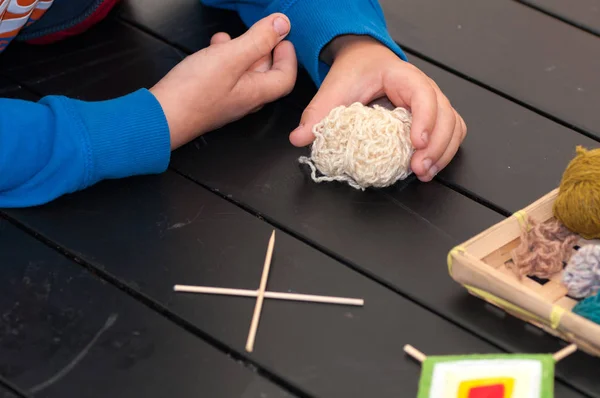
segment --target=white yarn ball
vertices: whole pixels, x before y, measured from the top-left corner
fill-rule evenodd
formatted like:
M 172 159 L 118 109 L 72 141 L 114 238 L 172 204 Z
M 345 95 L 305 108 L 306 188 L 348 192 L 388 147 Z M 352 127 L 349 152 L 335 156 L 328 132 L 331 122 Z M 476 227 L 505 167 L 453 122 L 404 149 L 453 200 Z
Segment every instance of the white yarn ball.
M 315 182 L 330 181 L 342 181 L 357 189 L 363 190 L 369 187 L 379 188 L 388 186 L 407 177 L 412 173 L 410 163 L 414 150 L 410 137 L 412 116 L 408 110 L 399 107 L 391 110 L 378 105 L 371 107 L 357 102 L 348 107 L 342 106 L 334 108 L 326 118 L 314 126 L 313 131 L 315 138 L 311 148 L 311 158 L 301 157 L 299 161 L 310 166 L 312 170 L 312 178 Z M 315 167 L 323 176 L 317 178 Z

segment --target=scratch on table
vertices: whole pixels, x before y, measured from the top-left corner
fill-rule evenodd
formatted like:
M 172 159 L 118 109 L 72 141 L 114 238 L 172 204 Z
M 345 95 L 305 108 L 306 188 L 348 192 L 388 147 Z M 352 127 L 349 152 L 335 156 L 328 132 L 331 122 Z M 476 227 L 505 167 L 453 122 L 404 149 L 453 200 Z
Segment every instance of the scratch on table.
M 169 230 L 178 229 L 191 224 L 198 219 L 201 214 L 203 213 L 204 207 L 203 205 L 195 216 L 194 218 L 190 220 L 186 220 L 185 222 L 179 222 L 172 225 L 167 228 L 167 230 Z
M 186 58 L 188 54 L 187 54 L 180 50 L 176 48 L 172 47 L 171 46 L 172 51 L 177 55 L 177 60 L 180 61 L 184 60 Z
M 243 392 L 240 396 L 240 398 L 248 398 L 253 397 L 264 398 L 268 398 L 270 397 L 269 393 L 264 391 L 265 386 L 262 378 L 257 376 L 247 385 Z
M 208 145 L 208 143 L 206 139 L 202 136 L 201 136 L 196 140 L 194 141 L 194 145 L 197 150 L 199 150 L 203 147 Z
M 31 388 L 30 391 L 31 393 L 35 393 L 39 392 L 55 383 L 68 374 L 88 353 L 92 347 L 98 340 L 104 332 L 114 325 L 118 317 L 118 314 L 111 314 L 108 318 L 104 325 L 96 334 L 92 339 L 76 357 L 65 367 L 52 377 L 40 384 Z

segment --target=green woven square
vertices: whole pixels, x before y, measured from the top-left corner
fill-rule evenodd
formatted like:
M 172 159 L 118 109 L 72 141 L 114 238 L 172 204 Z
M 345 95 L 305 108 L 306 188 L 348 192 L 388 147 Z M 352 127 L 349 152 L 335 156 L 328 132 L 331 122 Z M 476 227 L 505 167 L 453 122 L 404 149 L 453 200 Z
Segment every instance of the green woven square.
M 482 396 L 489 396 L 502 398 L 533 397 L 554 398 L 554 372 L 555 362 L 551 354 L 483 354 L 481 355 L 445 356 L 429 356 L 422 364 L 422 371 L 419 383 L 419 392 L 417 398 L 468 398 Z M 483 395 L 484 390 L 490 395 Z M 504 391 L 504 395 L 500 395 L 500 391 Z M 512 391 L 511 395 L 506 394 Z

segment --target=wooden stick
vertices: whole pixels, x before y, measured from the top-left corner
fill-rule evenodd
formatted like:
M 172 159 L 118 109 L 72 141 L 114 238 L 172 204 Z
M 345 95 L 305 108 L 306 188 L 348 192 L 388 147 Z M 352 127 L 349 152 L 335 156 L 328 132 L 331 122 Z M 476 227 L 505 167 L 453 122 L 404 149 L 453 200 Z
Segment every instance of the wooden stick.
M 361 299 L 339 297 L 312 295 L 290 293 L 278 292 L 272 292 L 266 291 L 263 296 L 266 298 L 295 301 L 314 302 L 346 305 L 363 306 L 365 301 Z M 173 290 L 181 292 L 208 294 L 224 295 L 250 297 L 258 297 L 258 290 L 235 289 L 184 285 L 175 285 Z
M 554 354 L 553 355 L 553 359 L 557 362 L 561 360 L 574 353 L 577 349 L 577 345 L 576 344 L 572 344 L 560 350 Z
M 427 356 L 412 346 L 410 345 L 405 345 L 404 348 L 405 353 L 406 353 L 418 361 L 422 363 L 426 360 Z
M 270 267 L 275 238 L 275 232 L 274 230 L 269 241 L 267 253 L 265 260 L 262 277 L 258 291 L 257 299 L 254 313 L 246 345 L 246 349 L 248 352 L 252 352 L 261 311 Z

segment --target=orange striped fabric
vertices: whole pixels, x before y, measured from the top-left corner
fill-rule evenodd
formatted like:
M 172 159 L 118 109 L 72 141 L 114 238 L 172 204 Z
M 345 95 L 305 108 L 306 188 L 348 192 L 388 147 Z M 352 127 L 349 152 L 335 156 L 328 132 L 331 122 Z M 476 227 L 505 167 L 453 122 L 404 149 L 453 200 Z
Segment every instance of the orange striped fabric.
M 4 50 L 12 40 L 16 37 L 23 27 L 30 25 L 42 17 L 45 12 L 49 9 L 54 0 L 0 0 L 0 53 Z

